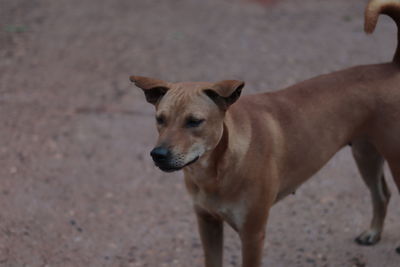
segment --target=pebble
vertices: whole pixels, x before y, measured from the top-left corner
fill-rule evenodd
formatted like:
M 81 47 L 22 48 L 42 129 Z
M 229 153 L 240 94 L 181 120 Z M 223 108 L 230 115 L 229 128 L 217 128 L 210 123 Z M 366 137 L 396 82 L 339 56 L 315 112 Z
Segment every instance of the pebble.
M 311 258 L 307 258 L 306 261 L 308 263 L 314 264 L 315 262 L 315 260 Z
M 363 260 L 358 258 L 359 257 L 353 257 L 351 260 L 351 262 L 354 264 L 351 266 L 358 267 L 365 267 L 366 265 L 366 264 Z
M 13 165 L 10 169 L 10 174 L 15 174 L 17 172 L 17 168 L 14 166 Z

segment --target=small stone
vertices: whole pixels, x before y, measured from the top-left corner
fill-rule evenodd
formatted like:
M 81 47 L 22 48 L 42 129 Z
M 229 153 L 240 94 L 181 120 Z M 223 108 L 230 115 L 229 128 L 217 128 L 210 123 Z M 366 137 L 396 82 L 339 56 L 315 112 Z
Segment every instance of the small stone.
M 366 265 L 366 263 L 362 260 L 357 257 L 353 257 L 351 260 L 353 264 L 352 266 L 357 267 L 365 267 Z
M 399 246 L 396 250 L 396 252 L 400 254 L 400 248 Z
M 114 249 L 117 248 L 117 244 L 113 243 L 109 243 L 108 246 Z
M 315 260 L 311 258 L 307 258 L 306 261 L 308 263 L 314 264 L 315 262 Z
M 17 172 L 17 168 L 14 166 L 13 165 L 10 169 L 10 174 L 15 174 Z

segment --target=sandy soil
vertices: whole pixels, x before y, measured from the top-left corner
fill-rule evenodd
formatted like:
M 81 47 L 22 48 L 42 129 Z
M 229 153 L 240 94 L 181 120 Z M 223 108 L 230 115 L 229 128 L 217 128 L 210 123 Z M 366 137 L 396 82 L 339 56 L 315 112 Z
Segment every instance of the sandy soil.
M 130 74 L 152 76 L 172 81 L 197 80 L 243 79 L 247 82 L 246 93 L 275 90 L 315 75 L 358 64 L 381 62 L 389 60 L 395 48 L 395 26 L 389 19 L 382 18 L 375 34 L 367 37 L 362 31 L 364 0 L 343 0 L 329 1 L 305 0 L 257 1 L 268 5 L 234 0 L 116 0 L 112 1 L 100 0 L 0 0 L 0 206 L 0 266 L 202 266 L 203 256 L 189 199 L 184 189 L 180 173 L 164 174 L 153 166 L 149 154 L 156 137 L 152 107 L 145 102 L 142 94 L 127 81 Z M 360 247 L 353 242 L 354 237 L 368 226 L 371 214 L 369 195 L 358 174 L 348 147 L 335 156 L 328 165 L 291 196 L 275 206 L 272 211 L 265 248 L 264 266 L 398 266 L 400 257 L 394 250 L 400 243 L 399 223 L 400 218 L 399 199 L 390 176 L 389 181 L 393 196 L 382 241 L 374 247 Z M 225 266 L 240 266 L 240 248 L 237 235 L 226 227 Z

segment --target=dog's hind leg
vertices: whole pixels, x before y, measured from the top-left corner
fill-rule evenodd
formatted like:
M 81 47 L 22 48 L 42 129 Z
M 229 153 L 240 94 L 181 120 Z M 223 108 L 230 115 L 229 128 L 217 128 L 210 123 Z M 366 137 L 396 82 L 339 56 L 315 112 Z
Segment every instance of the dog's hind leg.
M 400 156 L 398 156 L 394 158 L 390 157 L 387 159 L 389 167 L 393 177 L 395 183 L 400 194 Z
M 392 174 L 394 180 L 397 186 L 397 188 L 399 191 L 400 193 L 400 157 L 396 157 L 398 158 L 392 158 L 388 159 L 388 164 Z M 396 252 L 400 254 L 400 246 L 396 248 Z
M 373 205 L 373 216 L 370 227 L 369 229 L 365 231 L 354 240 L 361 245 L 373 245 L 379 241 L 383 227 L 390 196 L 390 192 L 387 186 L 383 172 L 383 165 L 384 159 L 372 144 L 363 140 L 352 141 L 352 152 L 361 175 L 363 179 L 370 191 Z

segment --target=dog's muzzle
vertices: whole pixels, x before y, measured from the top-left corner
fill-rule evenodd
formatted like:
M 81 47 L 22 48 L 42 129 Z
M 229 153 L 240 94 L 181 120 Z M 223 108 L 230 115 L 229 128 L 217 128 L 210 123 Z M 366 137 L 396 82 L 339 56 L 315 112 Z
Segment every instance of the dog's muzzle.
M 181 156 L 173 156 L 173 155 L 170 150 L 164 147 L 155 147 L 150 153 L 151 156 L 156 166 L 160 168 L 162 171 L 169 172 L 177 171 L 190 164 L 194 163 L 199 157 L 197 156 L 196 158 L 185 164 L 184 162 L 184 158 Z

